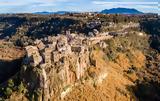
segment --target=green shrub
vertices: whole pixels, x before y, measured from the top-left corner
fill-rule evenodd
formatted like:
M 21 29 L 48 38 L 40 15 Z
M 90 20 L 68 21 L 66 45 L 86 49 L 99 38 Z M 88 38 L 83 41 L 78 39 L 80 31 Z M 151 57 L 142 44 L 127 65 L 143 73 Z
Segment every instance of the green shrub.
M 23 83 L 22 84 L 22 81 L 18 87 L 18 92 L 20 93 L 24 93 L 25 91 L 25 87 Z
M 13 88 L 14 87 L 14 83 L 12 79 L 11 79 L 9 80 L 8 81 L 8 87 Z
M 10 97 L 13 91 L 11 88 L 7 87 L 4 92 L 5 95 L 8 99 Z

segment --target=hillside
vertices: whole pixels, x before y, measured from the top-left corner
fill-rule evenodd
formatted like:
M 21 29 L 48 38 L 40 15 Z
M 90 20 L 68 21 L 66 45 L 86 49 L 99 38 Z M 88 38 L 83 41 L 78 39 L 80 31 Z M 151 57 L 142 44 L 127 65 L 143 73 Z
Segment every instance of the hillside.
M 60 15 L 62 14 L 63 15 L 64 14 L 71 13 L 73 12 L 67 11 L 63 11 L 51 12 L 44 11 L 42 12 L 36 12 L 32 14 L 36 14 L 47 15 L 55 14 Z
M 88 14 L 58 15 L 51 15 L 47 16 L 43 15 L 35 15 L 33 14 L 29 15 L 22 14 L 18 15 L 0 15 L 0 25 L 1 29 L 0 54 L 0 100 L 13 101 L 43 101 L 47 100 L 60 101 L 135 101 L 159 101 L 160 97 L 159 93 L 160 87 L 160 81 L 159 68 L 160 64 L 159 41 L 159 25 L 158 27 L 159 19 L 154 15 L 134 15 L 130 16 L 120 15 Z
M 113 8 L 111 9 L 106 9 L 101 11 L 100 13 L 105 14 L 143 14 L 143 13 L 135 9 L 125 8 Z

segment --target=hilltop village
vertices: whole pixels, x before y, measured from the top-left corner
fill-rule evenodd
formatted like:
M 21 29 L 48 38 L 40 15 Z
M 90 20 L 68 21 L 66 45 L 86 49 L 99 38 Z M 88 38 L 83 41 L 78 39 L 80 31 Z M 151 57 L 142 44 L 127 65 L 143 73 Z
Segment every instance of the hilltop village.
M 34 42 L 35 46 L 29 46 L 25 47 L 27 54 L 27 56 L 24 62 L 25 62 L 26 66 L 35 68 L 39 68 L 42 72 L 38 78 L 41 81 L 38 82 L 41 88 L 46 89 L 44 94 L 43 96 L 48 97 L 44 95 L 51 95 L 50 96 L 50 97 L 44 99 L 49 99 L 53 96 L 52 93 L 49 94 L 48 87 L 49 87 L 51 91 L 54 91 L 54 87 L 57 86 L 62 86 L 59 88 L 63 88 L 69 85 L 74 85 L 77 81 L 81 79 L 85 76 L 85 72 L 87 71 L 91 64 L 90 60 L 91 50 L 91 46 L 96 45 L 94 44 L 99 44 L 100 47 L 104 48 L 108 47 L 107 46 L 104 41 L 105 40 L 112 38 L 113 37 L 107 34 L 100 34 L 96 36 L 92 37 L 82 37 L 74 34 L 70 34 L 69 30 L 68 32 L 67 30 L 66 35 L 60 35 L 51 37 L 51 36 L 43 39 L 45 40 L 38 40 L 38 39 Z M 54 76 L 58 77 L 61 81 L 60 85 L 54 85 L 53 76 Z M 65 97 L 62 91 L 61 96 L 61 97 Z M 96 61 L 92 62 L 96 67 Z M 30 81 L 31 84 L 34 81 Z
M 37 39 L 34 41 L 34 45 L 30 45 L 25 47 L 25 49 L 27 53 L 27 57 L 25 58 L 24 65 L 28 67 L 25 68 L 36 68 L 42 72 L 37 74 L 40 76 L 36 78 L 38 80 L 36 80 L 38 84 L 43 90 L 41 90 L 42 94 L 39 98 L 39 99 L 44 100 L 44 98 L 47 99 L 51 99 L 55 93 L 48 93 L 50 92 L 54 92 L 57 86 L 58 86 L 60 92 L 59 96 L 56 97 L 62 99 L 63 99 L 69 91 L 68 90 L 64 91 L 63 88 L 72 89 L 72 85 L 73 87 L 77 82 L 82 80 L 87 75 L 86 72 L 91 68 L 99 68 L 100 73 L 105 71 L 105 73 L 99 74 L 97 74 L 95 78 L 97 78 L 96 83 L 97 84 L 105 79 L 107 75 L 107 72 L 105 67 L 97 67 L 97 61 L 92 59 L 92 51 L 94 51 L 93 47 L 96 45 L 102 49 L 106 49 L 108 45 L 104 42 L 118 35 L 124 36 L 125 35 L 123 31 L 122 35 L 120 32 L 129 27 L 136 28 L 140 26 L 137 24 L 132 23 L 125 26 L 122 27 L 124 28 L 119 31 L 115 32 L 105 32 L 101 33 L 96 29 L 93 30 L 93 32 L 89 32 L 89 36 L 79 35 L 74 34 L 69 31 L 66 31 L 66 34 L 62 34 L 55 36 L 49 36 L 41 39 Z M 34 89 L 32 87 L 36 86 L 35 84 L 31 85 L 33 81 L 30 81 L 27 83 L 30 89 Z M 59 79 L 58 84 L 53 84 L 56 82 L 52 81 L 56 79 Z M 137 35 L 142 36 L 143 36 L 143 33 L 137 32 Z M 31 80 L 32 77 L 33 76 L 30 76 L 31 78 L 27 78 Z M 25 71 L 24 73 L 21 74 L 25 74 Z M 55 79 L 52 78 L 55 77 Z
M 141 101 L 159 101 L 160 98 L 157 92 L 159 85 L 159 69 L 160 64 L 159 45 L 159 18 L 155 15 L 132 15 L 108 14 L 86 13 L 78 14 L 74 14 L 55 15 L 21 14 L 5 14 L 0 15 L 0 83 L 0 100 L 15 101 L 100 101 L 137 101 L 137 99 L 144 99 Z M 145 94 L 144 90 L 148 91 L 150 93 Z M 156 96 L 150 96 L 152 92 Z M 141 88 L 146 87 L 145 90 Z

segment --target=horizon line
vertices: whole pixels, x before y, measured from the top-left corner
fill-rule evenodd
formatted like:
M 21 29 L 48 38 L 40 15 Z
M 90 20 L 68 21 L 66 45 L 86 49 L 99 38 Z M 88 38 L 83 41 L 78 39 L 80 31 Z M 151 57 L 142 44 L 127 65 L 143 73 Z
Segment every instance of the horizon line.
M 159 16 L 159 13 L 151 12 L 146 12 L 139 10 L 135 8 L 131 8 L 121 7 L 115 7 L 117 8 L 104 9 L 97 11 L 85 11 L 71 10 L 58 10 L 54 11 L 48 10 L 41 11 L 29 12 L 10 12 L 0 13 L 1 14 L 30 14 L 42 12 L 54 13 L 59 12 L 65 12 L 78 13 L 93 13 L 100 12 L 104 10 L 107 10 L 119 8 L 132 9 L 134 9 L 145 14 L 149 13 L 147 14 L 151 13 L 152 14 L 158 14 Z

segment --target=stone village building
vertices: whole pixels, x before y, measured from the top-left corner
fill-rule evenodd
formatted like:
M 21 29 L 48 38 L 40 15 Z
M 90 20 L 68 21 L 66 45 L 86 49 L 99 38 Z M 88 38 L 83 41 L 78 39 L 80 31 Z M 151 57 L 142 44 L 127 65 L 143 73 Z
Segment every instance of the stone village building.
M 90 53 L 89 48 L 92 44 L 100 42 L 101 47 L 106 47 L 105 43 L 101 42 L 101 40 L 107 39 L 109 38 L 105 36 L 94 38 L 89 38 L 77 36 L 72 37 L 70 34 L 68 39 L 67 35 L 57 35 L 59 36 L 48 37 L 44 39 L 46 40 L 37 40 L 34 42 L 35 46 L 28 46 L 26 47 L 26 51 L 27 55 L 25 60 L 28 69 L 31 65 L 32 69 L 36 69 L 37 73 L 36 71 L 38 77 L 36 78 L 37 82 L 39 82 L 41 90 L 39 91 L 44 91 L 40 94 L 42 94 L 39 99 L 43 100 L 45 99 L 46 100 L 50 98 L 59 92 L 60 89 L 61 93 L 63 89 L 59 88 L 64 88 L 70 85 L 71 86 L 73 85 L 82 78 L 85 74 L 85 72 L 90 66 L 91 65 L 89 57 Z M 30 82 L 32 81 L 29 80 L 28 84 L 31 83 L 36 82 L 34 81 Z M 37 84 L 31 84 L 33 85 L 31 86 L 35 85 Z M 68 40 L 71 39 L 73 40 Z

